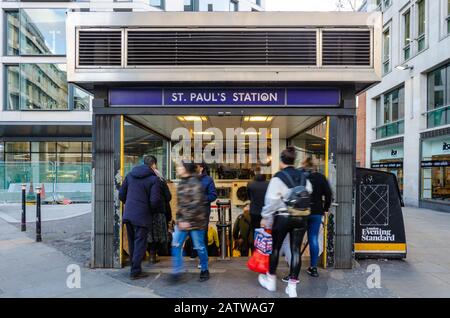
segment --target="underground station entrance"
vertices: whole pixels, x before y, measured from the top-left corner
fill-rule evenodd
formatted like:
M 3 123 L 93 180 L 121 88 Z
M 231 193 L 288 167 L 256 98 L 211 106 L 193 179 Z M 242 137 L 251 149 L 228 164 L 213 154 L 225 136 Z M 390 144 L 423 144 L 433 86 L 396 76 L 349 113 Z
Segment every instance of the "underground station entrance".
M 306 157 L 313 157 L 319 170 L 328 177 L 334 193 L 334 203 L 328 218 L 324 219 L 322 253 L 323 265 L 343 269 L 353 268 L 353 216 L 356 132 L 356 92 L 380 80 L 381 63 L 378 54 L 381 35 L 381 15 L 360 13 L 178 13 L 158 12 L 126 13 L 69 13 L 67 31 L 69 58 L 67 65 L 69 81 L 94 93 L 93 112 L 93 209 L 92 268 L 122 268 L 127 262 L 127 240 L 122 221 L 123 207 L 118 198 L 118 189 L 125 175 L 147 155 L 157 156 L 159 172 L 168 180 L 173 197 L 171 213 L 176 214 L 176 188 L 178 181 L 175 166 L 182 157 L 206 162 L 217 189 L 218 199 L 212 203 L 211 223 L 218 228 L 221 251 L 220 259 L 229 259 L 233 240 L 230 227 L 248 203 L 246 188 L 258 169 L 269 180 L 279 169 L 280 152 L 287 146 L 294 146 L 298 152 L 297 166 Z

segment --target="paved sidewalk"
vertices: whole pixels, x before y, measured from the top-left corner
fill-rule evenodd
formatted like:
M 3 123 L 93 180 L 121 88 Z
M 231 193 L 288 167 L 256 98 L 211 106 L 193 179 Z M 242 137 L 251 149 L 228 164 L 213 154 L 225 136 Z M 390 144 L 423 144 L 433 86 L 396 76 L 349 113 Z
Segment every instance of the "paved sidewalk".
M 31 226 L 27 235 L 20 232 L 19 228 L 0 220 L 0 297 L 185 297 L 256 298 L 287 297 L 284 293 L 284 284 L 279 281 L 279 289 L 275 294 L 258 287 L 257 276 L 246 268 L 246 259 L 235 259 L 229 262 L 211 261 L 211 279 L 205 283 L 198 283 L 197 261 L 186 260 L 187 273 L 180 284 L 174 285 L 169 282 L 170 259 L 164 259 L 157 265 L 143 267 L 151 274 L 148 279 L 132 282 L 128 279 L 129 267 L 119 270 L 92 270 L 83 268 L 83 264 L 70 256 L 64 244 L 54 244 L 63 241 L 63 235 L 77 238 L 76 233 L 89 233 L 87 218 L 83 216 L 61 221 L 44 223 L 48 233 L 44 238 L 44 243 L 34 243 Z M 305 298 L 341 297 L 346 298 L 380 298 L 413 297 L 417 298 L 450 297 L 450 214 L 411 208 L 404 208 L 408 247 L 408 259 L 404 261 L 370 260 L 355 262 L 354 270 L 320 270 L 321 277 L 316 279 L 309 277 L 302 269 L 298 297 Z M 68 274 L 65 269 L 72 263 L 81 265 L 81 289 L 68 289 L 65 284 Z M 368 288 L 367 281 L 369 274 L 367 268 L 375 263 L 381 270 L 381 288 Z M 73 249 L 82 248 L 84 252 L 89 243 L 84 239 L 78 244 L 74 244 Z M 286 265 L 280 261 L 279 278 L 288 271 Z M 52 228 L 69 227 L 75 228 L 68 232 L 54 232 Z
M 53 221 L 69 219 L 91 213 L 91 204 L 81 204 L 59 205 L 45 205 L 45 204 L 41 206 L 41 217 L 42 221 Z M 21 204 L 0 204 L 0 218 L 9 223 L 21 223 L 22 208 Z M 34 222 L 36 218 L 36 205 L 26 205 L 26 220 Z
M 36 243 L 15 227 L 1 220 L 0 222 L 0 297 L 112 297 L 157 297 L 150 289 L 133 286 L 117 280 L 106 274 L 106 271 L 85 269 L 82 264 L 78 264 L 81 269 L 81 289 L 69 289 L 65 283 L 70 274 L 65 271 L 70 264 L 77 263 L 57 250 L 42 243 Z

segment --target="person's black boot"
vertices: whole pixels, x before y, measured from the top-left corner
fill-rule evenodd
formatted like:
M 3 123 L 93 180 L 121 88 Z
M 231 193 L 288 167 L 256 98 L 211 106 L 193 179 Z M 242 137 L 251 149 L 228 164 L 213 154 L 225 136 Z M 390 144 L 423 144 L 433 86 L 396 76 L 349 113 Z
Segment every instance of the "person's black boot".
M 180 282 L 182 279 L 182 274 L 180 273 L 172 273 L 170 276 L 170 281 L 172 284 L 176 284 Z
M 311 276 L 316 278 L 320 276 L 319 275 L 318 271 L 316 267 L 310 267 L 307 269 L 307 273 Z
M 201 282 L 205 282 L 205 281 L 209 280 L 210 275 L 208 270 L 204 271 L 203 270 L 200 274 L 200 278 L 199 281 Z
M 140 272 L 142 273 L 134 274 L 130 274 L 130 279 L 132 280 L 136 280 L 145 278 L 149 277 L 149 274 L 148 273 Z

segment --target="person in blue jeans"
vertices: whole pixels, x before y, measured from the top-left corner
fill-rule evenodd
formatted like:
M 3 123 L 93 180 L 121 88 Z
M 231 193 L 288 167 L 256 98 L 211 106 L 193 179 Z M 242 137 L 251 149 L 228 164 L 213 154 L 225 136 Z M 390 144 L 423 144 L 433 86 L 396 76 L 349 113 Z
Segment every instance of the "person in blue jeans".
M 319 275 L 317 268 L 319 257 L 319 237 L 320 227 L 322 223 L 322 219 L 326 212 L 328 212 L 332 201 L 332 193 L 331 188 L 325 176 L 316 170 L 317 168 L 312 158 L 308 157 L 303 162 L 303 169 L 309 172 L 309 180 L 312 185 L 313 191 L 311 195 L 311 214 L 308 219 L 308 226 L 307 231 L 311 261 L 310 266 L 307 270 L 307 273 L 313 277 L 318 277 Z
M 209 210 L 206 203 L 207 199 L 198 175 L 196 172 L 196 164 L 186 161 L 182 161 L 177 167 L 177 173 L 181 180 L 177 187 L 177 203 L 176 224 L 175 231 L 172 242 L 173 282 L 179 281 L 183 272 L 183 258 L 182 253 L 183 245 L 189 235 L 191 237 L 194 248 L 199 256 L 201 270 L 199 282 L 203 282 L 209 279 L 208 259 L 208 255 L 205 241 L 205 237 L 208 226 Z

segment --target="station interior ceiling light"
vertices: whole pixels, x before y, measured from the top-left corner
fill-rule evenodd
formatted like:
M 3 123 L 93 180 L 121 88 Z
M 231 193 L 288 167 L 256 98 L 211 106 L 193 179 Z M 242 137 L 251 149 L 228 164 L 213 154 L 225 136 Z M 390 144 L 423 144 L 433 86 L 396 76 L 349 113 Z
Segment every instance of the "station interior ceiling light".
M 270 122 L 274 119 L 273 118 L 272 116 L 246 116 L 245 118 L 244 116 L 244 121 L 247 122 Z
M 205 116 L 177 116 L 178 120 L 182 122 L 195 122 L 202 121 L 206 121 L 209 119 Z

